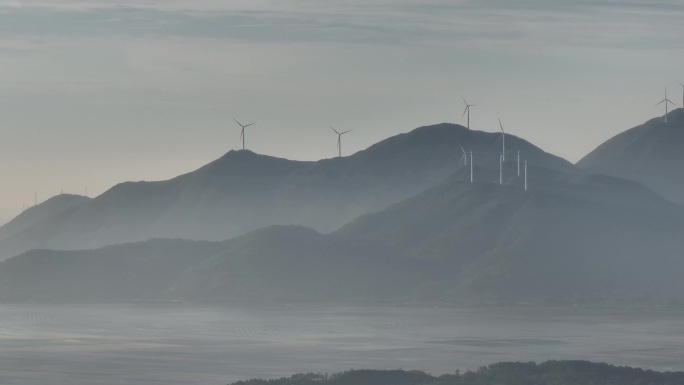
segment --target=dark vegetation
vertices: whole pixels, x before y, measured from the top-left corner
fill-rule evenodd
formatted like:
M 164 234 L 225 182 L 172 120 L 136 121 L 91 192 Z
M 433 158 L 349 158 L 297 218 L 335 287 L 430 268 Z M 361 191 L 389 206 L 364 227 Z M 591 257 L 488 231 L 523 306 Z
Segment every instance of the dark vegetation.
M 684 372 L 662 372 L 583 361 L 549 361 L 539 364 L 534 363 L 504 362 L 482 367 L 475 371 L 458 372 L 437 377 L 418 371 L 387 370 L 354 370 L 331 375 L 311 373 L 294 375 L 290 377 L 267 380 L 256 379 L 236 382 L 231 385 L 679 385 L 684 384 Z

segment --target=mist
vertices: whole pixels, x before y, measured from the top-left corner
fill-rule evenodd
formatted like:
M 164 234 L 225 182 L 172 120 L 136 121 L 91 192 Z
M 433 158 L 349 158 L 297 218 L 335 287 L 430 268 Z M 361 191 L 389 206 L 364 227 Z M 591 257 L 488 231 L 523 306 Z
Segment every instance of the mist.
M 337 4 L 303 0 L 214 1 L 0 1 L 0 112 L 4 146 L 0 156 L 0 354 L 0 384 L 79 384 L 259 384 L 338 385 L 444 385 L 521 383 L 669 385 L 684 380 L 682 317 L 684 313 L 684 109 L 684 79 L 681 75 L 684 6 L 674 1 L 519 1 L 353 1 Z

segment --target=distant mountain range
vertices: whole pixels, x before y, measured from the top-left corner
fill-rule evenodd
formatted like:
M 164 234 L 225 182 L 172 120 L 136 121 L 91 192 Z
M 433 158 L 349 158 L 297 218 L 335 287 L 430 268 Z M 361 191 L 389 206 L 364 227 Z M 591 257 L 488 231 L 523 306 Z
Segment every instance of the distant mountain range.
M 666 124 L 662 117 L 652 119 L 645 123 L 630 129 L 610 139 L 591 152 L 578 162 L 578 166 L 591 173 L 611 175 L 641 182 L 666 198 L 678 203 L 684 203 L 684 109 L 680 109 L 669 112 Z
M 417 129 L 381 142 L 350 157 L 299 163 L 238 150 L 198 170 L 165 182 L 121 184 L 95 199 L 62 195 L 28 210 L 0 229 L 0 251 L 6 256 L 26 251 L 0 264 L 0 301 L 186 301 L 240 303 L 326 302 L 347 303 L 494 303 L 562 301 L 566 303 L 663 300 L 684 304 L 684 208 L 647 188 L 644 184 L 613 176 L 590 174 L 511 135 L 500 185 L 498 135 L 472 131 L 456 125 L 445 124 Z M 656 120 L 627 132 L 643 130 L 670 134 L 682 110 L 675 111 L 664 129 Z M 589 170 L 588 160 L 612 159 L 597 154 L 621 153 L 610 145 L 601 147 L 579 164 Z M 470 183 L 471 169 L 463 164 L 461 147 L 474 150 L 474 183 Z M 517 150 L 528 160 L 528 191 L 524 184 L 524 169 L 518 175 Z M 26 250 L 47 247 L 75 250 Z
M 684 210 L 637 183 L 604 176 L 579 176 L 537 167 L 529 168 L 530 189 L 525 192 L 521 179 L 512 173 L 504 186 L 491 182 L 469 183 L 469 173 L 462 169 L 446 181 L 418 195 L 373 214 L 364 215 L 327 236 L 301 226 L 269 227 L 223 242 L 203 242 L 179 240 L 155 240 L 83 251 L 32 251 L 0 263 L 0 300 L 172 300 L 239 303 L 323 302 L 362 303 L 451 303 L 465 301 L 490 301 L 501 302 L 594 299 L 614 296 L 633 299 L 647 294 L 660 297 L 677 296 L 684 288 L 684 282 L 679 278 L 684 272 Z M 483 179 L 491 179 L 499 173 L 482 167 L 478 172 Z
M 222 240 L 270 225 L 302 225 L 324 232 L 332 231 L 360 215 L 380 210 L 393 203 L 403 200 L 439 183 L 461 166 L 462 147 L 472 149 L 477 166 L 498 167 L 500 144 L 495 143 L 499 134 L 471 131 L 459 125 L 442 124 L 415 129 L 409 133 L 389 138 L 351 156 L 311 162 L 300 162 L 260 155 L 247 151 L 232 151 L 221 158 L 197 170 L 170 180 L 158 182 L 129 182 L 120 184 L 94 199 L 71 200 L 70 205 L 49 201 L 26 212 L 0 228 L 0 260 L 34 248 L 82 249 L 157 238 L 182 238 L 200 240 Z M 509 135 L 508 157 L 514 157 L 517 147 L 531 164 L 563 171 L 572 171 L 575 167 L 566 161 L 543 151 L 526 141 Z

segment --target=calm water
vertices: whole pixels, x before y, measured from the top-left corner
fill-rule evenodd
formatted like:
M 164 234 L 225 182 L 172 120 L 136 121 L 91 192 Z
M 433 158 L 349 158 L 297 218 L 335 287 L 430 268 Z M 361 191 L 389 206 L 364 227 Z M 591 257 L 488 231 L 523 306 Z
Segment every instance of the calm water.
M 255 377 L 277 377 L 305 371 L 334 372 L 353 368 L 418 369 L 438 374 L 468 369 L 503 360 L 522 361 L 556 359 L 583 359 L 665 370 L 684 370 L 684 313 L 638 313 L 565 309 L 427 309 L 405 308 L 295 307 L 265 309 L 219 308 L 176 306 L 79 306 L 0 305 L 0 384 L 92 385 L 99 384 L 225 384 L 230 381 Z

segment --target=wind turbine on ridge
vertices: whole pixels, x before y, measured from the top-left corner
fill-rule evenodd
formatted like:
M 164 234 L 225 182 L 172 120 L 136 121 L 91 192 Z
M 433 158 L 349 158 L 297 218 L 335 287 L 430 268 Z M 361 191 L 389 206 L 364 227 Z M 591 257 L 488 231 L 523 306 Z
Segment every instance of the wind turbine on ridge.
M 502 159 L 505 163 L 505 132 L 504 130 L 500 119 L 498 119 L 500 127 L 501 133 L 500 139 L 502 139 Z
M 461 149 L 463 154 L 460 160 L 462 161 L 464 166 L 467 166 L 467 154 L 468 154 L 465 150 L 462 145 L 459 144 L 459 145 Z
M 462 95 L 462 98 L 466 106 L 464 111 L 462 115 L 462 117 L 467 114 L 467 128 L 470 129 L 469 124 L 470 118 L 469 120 L 469 115 L 470 107 L 476 106 L 476 104 L 468 104 L 468 103 Z
M 241 131 L 240 138 L 242 141 L 242 148 L 244 151 L 245 147 L 245 128 L 251 126 L 255 124 L 257 122 L 255 122 L 245 125 L 242 124 L 234 118 L 234 121 L 241 127 Z
M 338 136 L 337 146 L 338 148 L 338 157 L 341 157 L 341 136 L 345 134 L 352 131 L 353 130 L 348 130 L 340 133 L 331 126 L 329 126 Z
M 474 169 L 473 156 L 473 152 L 471 148 L 469 146 L 468 151 L 469 149 L 470 159 L 470 182 L 473 183 L 474 181 Z
M 676 104 L 671 101 L 667 98 L 667 88 L 665 85 L 665 98 L 654 106 L 657 106 L 663 103 L 665 104 L 665 108 L 664 123 L 667 123 L 668 107 L 668 103 L 673 104 L 671 105 L 676 106 Z
M 684 84 L 683 84 L 680 82 L 677 83 L 683 87 L 683 92 L 682 96 L 683 106 L 684 108 Z
M 520 138 L 515 138 L 517 139 L 513 142 L 516 148 L 517 152 L 517 175 L 519 178 L 521 169 L 520 166 L 521 166 L 520 159 L 520 154 L 521 152 L 517 144 L 517 142 L 519 139 Z

